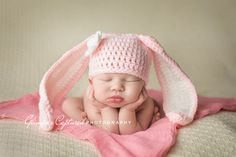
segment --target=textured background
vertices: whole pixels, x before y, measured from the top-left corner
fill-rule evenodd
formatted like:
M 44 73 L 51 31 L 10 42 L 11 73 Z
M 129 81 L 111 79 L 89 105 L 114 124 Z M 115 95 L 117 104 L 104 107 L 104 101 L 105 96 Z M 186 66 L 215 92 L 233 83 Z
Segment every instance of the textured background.
M 41 79 L 45 71 L 67 50 L 71 48 L 98 30 L 105 32 L 140 33 L 155 36 L 166 50 L 170 56 L 176 60 L 188 75 L 194 83 L 199 94 L 210 96 L 236 97 L 236 73 L 235 69 L 236 65 L 236 0 L 199 0 L 195 1 L 187 0 L 142 0 L 138 1 L 132 0 L 45 0 L 38 1 L 30 0 L 0 0 L 0 101 L 16 98 L 31 92 L 37 91 Z M 225 112 L 204 119 L 180 130 L 176 147 L 172 151 L 170 156 L 231 156 L 236 153 L 235 146 L 236 140 L 235 133 L 236 135 L 235 113 L 229 113 Z M 1 140 L 0 150 L 1 154 L 6 154 L 10 156 L 20 155 L 20 151 L 25 156 L 32 155 L 31 151 L 37 156 L 42 156 L 42 150 L 46 153 L 43 156 L 49 156 L 60 147 L 58 156 L 68 156 L 65 152 L 74 152 L 69 156 L 94 156 L 93 147 L 77 141 L 52 134 L 48 137 L 38 134 L 38 130 L 34 128 L 26 130 L 24 125 L 20 123 L 12 123 L 8 121 L 1 121 L 0 130 L 0 136 Z M 77 95 L 83 91 L 87 81 L 85 76 L 76 88 L 74 88 L 71 94 Z M 156 81 L 154 72 L 150 78 L 150 87 L 159 87 Z M 42 139 L 41 145 L 34 139 Z M 74 151 L 78 149 L 82 151 Z
M 236 22 L 235 18 L 236 12 L 236 0 L 200 0 L 196 1 L 182 0 L 179 1 L 169 0 L 138 1 L 124 0 L 115 1 L 111 0 L 56 0 L 41 1 L 27 0 L 0 0 L 0 76 L 1 80 L 0 85 L 0 100 L 18 97 L 25 93 L 36 91 L 43 74 L 64 52 L 80 42 L 98 30 L 105 32 L 122 32 L 147 34 L 156 37 L 166 50 L 180 65 L 192 80 L 200 94 L 216 96 L 230 96 L 236 97 L 236 72 L 234 69 L 236 66 Z M 156 78 L 152 74 L 151 81 L 151 86 L 159 87 L 155 83 Z

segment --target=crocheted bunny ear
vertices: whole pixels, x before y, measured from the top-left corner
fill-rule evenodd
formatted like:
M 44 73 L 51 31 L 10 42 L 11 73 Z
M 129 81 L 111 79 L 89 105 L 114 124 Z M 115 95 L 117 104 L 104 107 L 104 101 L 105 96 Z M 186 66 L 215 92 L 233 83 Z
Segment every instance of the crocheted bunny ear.
M 153 38 L 149 36 L 139 35 L 139 39 L 153 52 L 153 56 L 155 68 L 157 75 L 161 88 L 163 95 L 163 108 L 165 113 L 169 120 L 173 122 L 181 125 L 185 125 L 189 123 L 193 120 L 197 107 L 197 95 L 194 86 L 190 80 L 180 68 L 177 63 L 166 54 L 164 50 L 157 41 Z
M 68 93 L 76 82 L 82 77 L 88 66 L 89 59 L 89 55 L 95 50 L 98 45 L 101 38 L 101 34 L 102 33 L 98 32 L 91 36 L 86 40 L 82 42 L 70 50 L 65 53 L 44 75 L 41 81 L 40 86 L 39 92 L 40 96 L 39 104 L 39 116 L 40 128 L 47 131 L 52 130 L 54 125 L 53 111 L 53 107 L 57 106 L 61 104 L 64 98 Z

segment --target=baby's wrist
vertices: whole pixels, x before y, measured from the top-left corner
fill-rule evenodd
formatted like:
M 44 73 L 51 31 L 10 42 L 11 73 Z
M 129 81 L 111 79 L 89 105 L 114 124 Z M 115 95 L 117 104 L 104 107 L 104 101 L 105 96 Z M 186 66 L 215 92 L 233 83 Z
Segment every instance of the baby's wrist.
M 99 109 L 102 111 L 111 111 L 116 110 L 116 109 L 109 106 L 103 106 L 105 107 Z
M 132 108 L 128 106 L 124 106 L 120 108 L 120 111 L 135 112 L 136 110 L 136 108 Z

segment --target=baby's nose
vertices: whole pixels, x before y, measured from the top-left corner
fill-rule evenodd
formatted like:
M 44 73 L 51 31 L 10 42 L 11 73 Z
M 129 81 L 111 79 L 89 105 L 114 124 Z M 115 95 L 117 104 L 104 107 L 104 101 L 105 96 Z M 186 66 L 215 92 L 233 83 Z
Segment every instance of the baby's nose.
M 125 88 L 124 87 L 122 83 L 115 83 L 117 84 L 113 84 L 111 87 L 111 90 L 114 91 L 118 92 L 116 91 L 120 92 L 123 92 Z

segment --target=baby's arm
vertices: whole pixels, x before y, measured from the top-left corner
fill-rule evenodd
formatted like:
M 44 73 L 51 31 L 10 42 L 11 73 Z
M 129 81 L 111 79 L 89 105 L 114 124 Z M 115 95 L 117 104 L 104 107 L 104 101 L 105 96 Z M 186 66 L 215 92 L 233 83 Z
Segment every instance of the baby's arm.
M 87 121 L 87 115 L 84 111 L 83 104 L 83 98 L 77 97 L 72 97 L 70 98 L 66 98 L 62 104 L 62 109 L 66 115 L 70 117 L 75 120 L 84 121 L 84 122 Z
M 151 98 L 147 98 L 147 94 L 145 93 L 143 94 L 142 94 L 138 100 L 132 104 L 128 104 L 128 105 L 121 108 L 119 114 L 119 121 L 125 121 L 132 122 L 128 125 L 129 124 L 122 124 L 122 122 L 119 126 L 120 132 L 120 134 L 131 134 L 135 132 L 144 130 L 148 128 L 152 119 L 154 110 L 154 104 Z M 138 111 L 136 110 L 139 109 Z
M 110 132 L 114 133 L 119 134 L 119 126 L 116 122 L 118 121 L 118 110 L 116 108 L 112 108 L 112 107 L 107 106 L 105 107 L 100 109 L 101 113 L 102 121 L 104 124 L 102 124 L 102 128 L 104 128 L 104 129 L 109 131 Z
M 95 125 L 104 129 L 110 132 L 114 133 L 119 134 L 119 126 L 116 122 L 118 121 L 118 110 L 115 108 L 113 108 L 101 103 L 95 99 L 93 92 L 93 89 L 90 88 L 87 94 L 88 98 L 89 99 L 84 99 L 89 101 L 87 102 L 94 107 L 96 107 L 99 112 L 100 110 L 101 115 L 101 119 L 98 120 L 102 122 L 101 123 L 95 124 Z M 99 119 L 95 119 L 97 120 Z
M 136 112 L 137 121 L 138 121 L 141 127 L 141 130 L 146 130 L 150 125 L 153 117 L 154 109 L 154 104 L 153 100 L 149 97 L 147 99 L 142 105 L 139 111 Z

